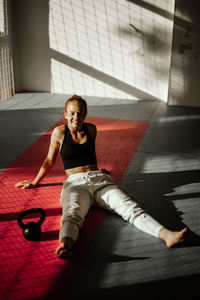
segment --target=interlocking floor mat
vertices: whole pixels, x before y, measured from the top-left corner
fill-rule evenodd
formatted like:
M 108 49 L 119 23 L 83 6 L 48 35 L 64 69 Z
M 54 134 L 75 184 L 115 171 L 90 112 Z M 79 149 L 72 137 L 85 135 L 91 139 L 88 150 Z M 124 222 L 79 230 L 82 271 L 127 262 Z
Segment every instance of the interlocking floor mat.
M 59 156 L 55 166 L 41 183 L 40 187 L 34 189 L 24 190 L 14 187 L 15 183 L 22 180 L 33 180 L 39 169 L 42 162 L 46 155 L 49 144 L 51 129 L 4 170 L 2 172 L 0 176 L 1 191 L 0 196 L 1 215 L 0 216 L 1 222 L 0 271 L 1 269 L 0 282 L 0 299 L 12 300 L 15 299 L 50 299 L 55 290 L 63 289 L 66 294 L 76 275 L 89 249 L 90 244 L 95 236 L 95 234 L 104 218 L 104 213 L 103 209 L 97 208 L 93 208 L 89 211 L 74 250 L 75 254 L 75 259 L 71 262 L 58 259 L 55 254 L 55 250 L 58 245 L 58 235 L 60 226 L 61 212 L 61 208 L 59 199 L 62 188 L 62 183 L 66 176 Z M 98 134 L 96 144 L 99 168 L 105 168 L 109 170 L 116 184 L 119 184 L 127 168 L 148 125 L 146 122 L 138 122 L 88 117 L 86 122 L 91 122 L 96 124 L 98 130 Z M 46 213 L 46 218 L 42 226 L 42 236 L 41 241 L 27 241 L 22 234 L 22 230 L 17 223 L 17 217 L 20 212 L 24 210 L 37 207 L 43 208 Z M 32 221 L 38 222 L 38 214 L 24 218 L 24 223 Z M 62 119 L 57 125 L 63 124 L 64 119 Z

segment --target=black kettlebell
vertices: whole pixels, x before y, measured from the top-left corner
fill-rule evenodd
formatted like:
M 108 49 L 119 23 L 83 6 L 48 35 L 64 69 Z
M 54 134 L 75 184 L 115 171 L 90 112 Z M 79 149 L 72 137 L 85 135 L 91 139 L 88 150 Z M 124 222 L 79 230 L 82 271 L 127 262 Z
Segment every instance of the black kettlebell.
M 17 220 L 18 224 L 23 230 L 23 234 L 26 239 L 30 241 L 36 241 L 40 240 L 42 231 L 41 229 L 41 225 L 44 221 L 46 216 L 45 211 L 41 208 L 32 208 L 34 209 L 30 209 L 23 211 L 18 215 Z M 24 216 L 26 216 L 33 213 L 40 213 L 41 215 L 40 220 L 37 222 L 30 222 L 26 224 L 24 224 L 22 220 Z

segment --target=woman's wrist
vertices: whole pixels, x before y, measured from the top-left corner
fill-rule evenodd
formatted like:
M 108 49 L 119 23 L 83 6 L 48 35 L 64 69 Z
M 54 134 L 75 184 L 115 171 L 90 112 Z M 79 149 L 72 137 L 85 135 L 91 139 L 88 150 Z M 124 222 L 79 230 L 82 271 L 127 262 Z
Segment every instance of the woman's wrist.
M 32 183 L 34 187 L 38 186 L 39 185 L 39 181 L 35 181 L 35 179 Z

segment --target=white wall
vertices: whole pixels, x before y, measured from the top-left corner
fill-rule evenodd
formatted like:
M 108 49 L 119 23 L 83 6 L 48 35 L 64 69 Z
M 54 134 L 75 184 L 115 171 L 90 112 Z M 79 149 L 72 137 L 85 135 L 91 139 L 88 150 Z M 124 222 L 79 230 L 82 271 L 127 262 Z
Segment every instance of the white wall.
M 185 106 L 189 106 L 200 107 L 200 20 L 199 16 L 200 8 L 200 2 L 195 0 L 176 0 L 175 17 L 173 39 L 172 57 L 171 66 L 169 85 L 169 95 L 168 104 L 172 105 Z
M 140 0 L 48 0 L 14 0 L 14 17 L 16 26 L 15 47 L 17 47 L 15 59 L 15 69 L 17 90 L 45 91 L 70 94 L 76 93 L 81 95 L 133 99 L 150 99 L 167 101 L 168 92 L 169 70 L 171 58 L 171 49 L 173 25 L 174 0 L 150 0 L 146 1 Z

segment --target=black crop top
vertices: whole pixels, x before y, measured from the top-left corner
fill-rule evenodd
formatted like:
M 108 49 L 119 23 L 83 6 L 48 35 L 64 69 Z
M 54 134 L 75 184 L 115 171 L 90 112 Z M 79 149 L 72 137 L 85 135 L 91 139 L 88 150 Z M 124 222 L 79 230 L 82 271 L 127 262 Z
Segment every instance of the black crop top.
M 83 130 L 86 132 L 87 140 L 85 143 L 81 144 L 73 143 L 74 142 L 70 139 L 70 135 L 69 130 L 67 124 L 65 127 L 65 136 L 61 147 L 60 152 L 64 167 L 65 170 L 77 167 L 97 164 L 97 160 L 95 150 L 95 140 L 91 135 L 87 127 L 86 123 L 84 123 L 83 126 Z

